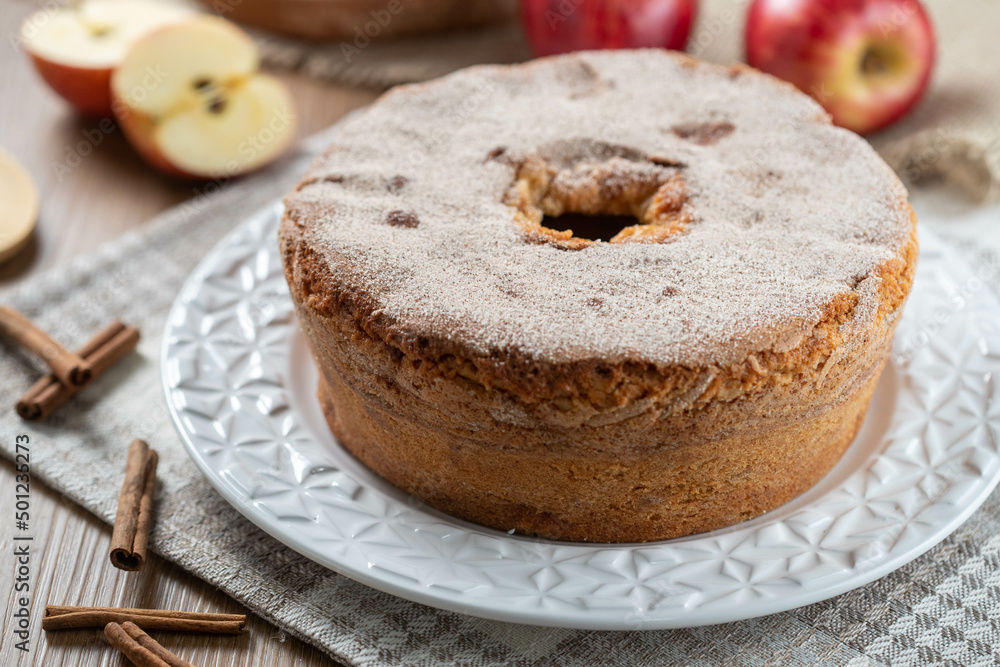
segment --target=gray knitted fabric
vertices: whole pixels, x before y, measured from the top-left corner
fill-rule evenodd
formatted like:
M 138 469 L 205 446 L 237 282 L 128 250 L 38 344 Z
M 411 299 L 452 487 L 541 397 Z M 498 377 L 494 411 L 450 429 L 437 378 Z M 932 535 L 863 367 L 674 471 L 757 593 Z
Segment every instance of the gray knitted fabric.
M 160 339 L 167 313 L 183 280 L 212 245 L 248 215 L 284 194 L 304 172 L 312 152 L 329 141 L 329 134 L 313 139 L 302 152 L 271 170 L 167 212 L 151 224 L 62 269 L 40 275 L 0 296 L 72 347 L 80 344 L 103 324 L 116 317 L 140 327 L 144 337 L 138 352 L 40 425 L 21 423 L 11 409 L 18 397 L 43 370 L 34 361 L 5 347 L 0 362 L 0 401 L 4 433 L 25 432 L 46 445 L 31 451 L 34 475 L 109 523 L 113 521 L 120 477 L 108 471 L 121 464 L 129 441 L 138 436 L 150 441 L 160 454 L 157 518 L 151 541 L 156 552 L 219 588 L 285 630 L 351 665 L 763 665 L 993 665 L 1000 661 L 1000 497 L 997 493 L 961 528 L 930 553 L 878 581 L 831 600 L 773 616 L 717 626 L 668 631 L 604 632 L 540 628 L 482 620 L 424 606 L 381 593 L 331 572 L 292 551 L 253 526 L 214 491 L 189 460 L 169 420 L 159 378 Z M 976 237 L 1000 218 L 995 211 L 980 211 L 980 222 L 961 223 L 949 237 L 959 242 Z M 0 438 L 3 455 L 13 458 L 14 438 Z

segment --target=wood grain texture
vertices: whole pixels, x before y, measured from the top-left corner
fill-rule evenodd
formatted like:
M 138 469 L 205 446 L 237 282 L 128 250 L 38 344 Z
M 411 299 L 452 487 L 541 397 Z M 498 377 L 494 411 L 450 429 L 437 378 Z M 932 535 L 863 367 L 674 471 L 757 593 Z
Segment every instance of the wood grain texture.
M 23 0 L 0 0 L 0 101 L 0 144 L 26 167 L 38 185 L 42 200 L 41 215 L 32 242 L 17 258 L 0 267 L 0 288 L 11 286 L 43 270 L 67 263 L 70 259 L 143 224 L 156 214 L 195 195 L 194 185 L 166 178 L 139 160 L 116 129 L 104 133 L 98 120 L 78 118 L 35 74 L 26 56 L 5 37 L 15 34 L 23 18 L 43 5 Z M 32 564 L 31 652 L 25 655 L 15 649 L 10 632 L 15 599 L 10 582 L 14 566 L 12 506 L 10 497 L 0 498 L 0 573 L 3 619 L 0 641 L 0 665 L 76 665 L 81 667 L 122 666 L 129 663 L 108 645 L 100 630 L 70 631 L 44 634 L 39 630 L 45 604 L 134 606 L 246 614 L 246 609 L 217 590 L 152 554 L 141 572 L 128 573 L 115 569 L 108 560 L 111 528 L 34 479 L 31 486 Z M 171 651 L 199 667 L 315 666 L 336 664 L 319 651 L 297 640 L 288 639 L 272 625 L 250 614 L 247 633 L 237 637 L 180 635 L 162 632 L 149 633 Z M 296 75 L 278 73 L 290 87 L 299 109 L 299 137 L 308 135 L 374 99 L 376 92 L 332 86 Z M 14 468 L 6 459 L 0 465 L 0 487 L 6 495 L 14 488 Z M 43 451 L 45 442 L 33 442 L 32 451 Z M 15 437 L 15 432 L 2 432 L 0 437 Z

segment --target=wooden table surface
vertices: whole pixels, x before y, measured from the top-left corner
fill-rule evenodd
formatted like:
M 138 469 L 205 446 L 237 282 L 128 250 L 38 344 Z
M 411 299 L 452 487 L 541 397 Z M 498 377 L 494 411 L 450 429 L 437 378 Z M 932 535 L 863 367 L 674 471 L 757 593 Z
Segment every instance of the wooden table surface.
M 0 267 L 0 287 L 8 287 L 38 272 L 65 263 L 69 259 L 146 222 L 157 213 L 194 195 L 191 184 L 170 180 L 145 165 L 132 151 L 118 131 L 101 135 L 94 119 L 80 119 L 42 83 L 21 51 L 6 38 L 0 49 L 0 146 L 18 158 L 36 180 L 42 197 L 41 215 L 32 245 L 14 260 Z M 10 632 L 15 600 L 10 574 L 14 570 L 12 521 L 0 521 L 0 580 L 3 584 L 3 629 L 0 638 L 0 665 L 75 665 L 83 667 L 131 665 L 105 642 L 101 630 L 41 633 L 40 623 L 45 603 L 163 608 L 236 613 L 246 611 L 228 596 L 154 555 L 140 573 L 125 573 L 112 567 L 108 559 L 111 529 L 86 511 L 37 482 L 31 486 L 31 512 L 34 537 L 32 571 L 34 591 L 31 613 L 31 650 L 27 655 L 16 649 Z M 247 633 L 237 638 L 150 633 L 164 645 L 197 666 L 242 666 L 329 665 L 336 664 L 316 649 L 284 635 L 262 619 L 250 615 Z M 293 74 L 277 73 L 290 87 L 299 109 L 299 133 L 302 137 L 332 123 L 351 110 L 373 100 L 377 92 L 333 86 Z M 42 5 L 23 0 L 1 0 L 0 5 L 0 35 L 15 35 L 22 19 Z M 0 489 L 13 488 L 14 468 L 5 458 L 0 461 Z M 93 150 L 67 172 L 59 167 L 77 163 L 72 156 L 90 151 L 80 143 L 90 144 Z

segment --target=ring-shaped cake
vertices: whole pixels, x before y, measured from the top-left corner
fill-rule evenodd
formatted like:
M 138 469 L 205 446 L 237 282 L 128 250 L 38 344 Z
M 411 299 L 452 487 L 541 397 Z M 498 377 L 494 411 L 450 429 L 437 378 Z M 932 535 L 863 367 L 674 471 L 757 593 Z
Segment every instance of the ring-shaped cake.
M 837 462 L 859 428 L 892 344 L 893 333 L 912 281 L 917 255 L 915 219 L 900 181 L 863 139 L 833 126 L 819 105 L 790 86 L 746 67 L 720 67 L 664 51 L 577 53 L 516 66 L 471 68 L 433 82 L 396 88 L 343 127 L 287 201 L 279 240 L 292 297 L 320 372 L 319 395 L 333 434 L 358 458 L 395 485 L 445 512 L 496 528 L 557 539 L 611 542 L 659 540 L 719 528 L 767 512 L 811 487 Z M 567 230 L 560 220 L 626 215 L 627 223 L 597 239 Z

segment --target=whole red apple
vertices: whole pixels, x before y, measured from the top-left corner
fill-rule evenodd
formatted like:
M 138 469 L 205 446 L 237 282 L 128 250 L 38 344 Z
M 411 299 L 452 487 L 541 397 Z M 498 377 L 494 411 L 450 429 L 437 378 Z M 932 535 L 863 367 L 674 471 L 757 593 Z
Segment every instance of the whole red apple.
M 884 128 L 904 116 L 919 100 L 927 89 L 935 59 L 935 39 L 931 22 L 918 0 L 754 0 L 749 8 L 746 27 L 746 54 L 750 65 L 790 82 L 817 100 L 831 115 L 835 124 L 862 134 Z
M 543 56 L 579 50 L 655 47 L 680 50 L 685 47 L 697 14 L 697 0 L 522 0 L 522 18 L 528 39 L 536 55 Z

